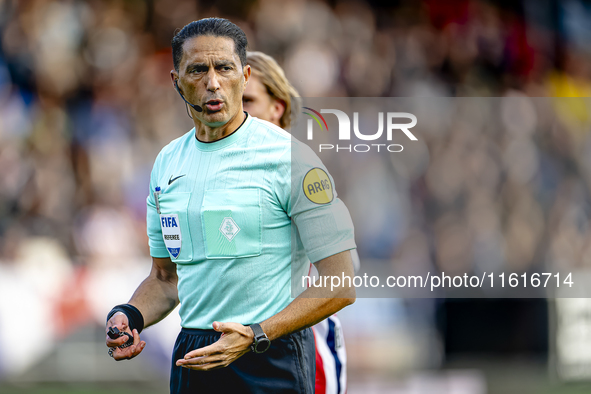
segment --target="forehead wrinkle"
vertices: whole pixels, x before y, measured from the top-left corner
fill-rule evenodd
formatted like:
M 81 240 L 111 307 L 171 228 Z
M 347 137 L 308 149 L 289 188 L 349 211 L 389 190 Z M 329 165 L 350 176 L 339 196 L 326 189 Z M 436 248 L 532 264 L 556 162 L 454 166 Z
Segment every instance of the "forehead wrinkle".
M 182 47 L 183 51 L 182 63 L 191 63 L 191 65 L 206 62 L 211 62 L 212 58 L 214 60 L 230 62 L 237 65 L 236 60 L 239 60 L 234 47 L 234 42 L 231 38 L 212 36 L 206 35 L 208 36 L 199 36 L 188 39 L 185 41 Z

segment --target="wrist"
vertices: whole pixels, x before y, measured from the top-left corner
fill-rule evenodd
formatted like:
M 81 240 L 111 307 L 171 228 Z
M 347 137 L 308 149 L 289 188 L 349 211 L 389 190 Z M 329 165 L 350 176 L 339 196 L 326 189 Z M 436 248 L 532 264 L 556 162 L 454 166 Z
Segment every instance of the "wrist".
M 262 353 L 268 350 L 270 346 L 270 341 L 259 324 L 253 324 L 249 326 L 253 334 L 253 339 L 251 349 L 254 353 Z
M 143 330 L 144 326 L 144 321 L 143 316 L 139 310 L 134 306 L 130 304 L 121 304 L 113 308 L 109 313 L 107 317 L 107 322 L 114 316 L 119 313 L 122 313 L 126 315 L 128 320 L 128 325 L 131 330 L 136 329 L 139 333 Z

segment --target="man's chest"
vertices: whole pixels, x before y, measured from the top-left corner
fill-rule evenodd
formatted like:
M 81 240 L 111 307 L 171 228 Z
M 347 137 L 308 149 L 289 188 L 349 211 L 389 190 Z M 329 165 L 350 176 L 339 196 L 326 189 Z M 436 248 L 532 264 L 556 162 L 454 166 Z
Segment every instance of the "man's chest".
M 163 235 L 167 232 L 175 236 L 171 237 L 171 241 L 180 238 L 182 246 L 177 261 L 190 261 L 202 259 L 218 259 L 255 256 L 262 254 L 263 236 L 263 229 L 289 224 L 289 219 L 277 200 L 277 194 L 273 187 L 273 174 L 269 166 L 245 157 L 232 159 L 225 157 L 218 159 L 211 157 L 179 160 L 161 169 L 157 182 L 161 189 L 158 197 L 160 206 Z M 176 224 L 179 228 L 172 228 L 175 233 L 170 233 L 171 228 L 164 228 Z

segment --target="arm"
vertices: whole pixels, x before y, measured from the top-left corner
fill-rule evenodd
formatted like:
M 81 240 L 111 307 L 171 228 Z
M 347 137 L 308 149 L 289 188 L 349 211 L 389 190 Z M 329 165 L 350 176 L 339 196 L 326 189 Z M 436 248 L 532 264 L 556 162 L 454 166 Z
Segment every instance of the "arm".
M 347 283 L 335 288 L 332 292 L 330 287 L 310 287 L 303 292 L 281 311 L 260 324 L 269 339 L 272 340 L 311 326 L 319 322 L 355 301 L 355 289 Z M 214 322 L 213 326 L 216 331 L 222 332 L 222 338 L 213 344 L 190 352 L 182 360 L 178 360 L 175 365 L 197 370 L 207 370 L 225 367 L 238 358 L 249 351 L 255 337 L 250 327 L 237 323 L 226 323 Z M 348 250 L 321 260 L 315 264 L 321 277 L 334 275 L 340 277 L 344 275 L 353 278 L 354 273 L 351 254 Z
M 356 298 L 355 288 L 347 283 L 335 288 L 331 293 L 330 287 L 309 287 L 286 307 L 282 311 L 261 323 L 261 327 L 271 341 L 275 339 L 314 325 L 354 302 Z M 320 277 L 331 276 L 354 276 L 352 259 L 350 251 L 345 251 L 316 262 L 315 264 Z
M 170 258 L 153 258 L 152 268 L 149 275 L 140 285 L 134 293 L 129 303 L 139 309 L 143 316 L 145 327 L 155 324 L 163 319 L 179 304 L 177 284 L 178 280 L 176 269 L 176 265 L 172 262 Z
M 141 313 L 144 319 L 145 328 L 154 324 L 165 318 L 179 303 L 177 285 L 178 278 L 176 272 L 176 265 L 168 258 L 152 258 L 152 270 L 149 275 L 140 285 L 134 293 L 129 303 L 137 308 Z M 123 331 L 133 334 L 134 342 L 132 346 L 121 349 L 117 347 L 125 343 L 126 337 L 122 337 L 114 340 L 107 336 L 106 339 L 107 346 L 115 348 L 113 352 L 113 358 L 117 360 L 130 359 L 138 355 L 142 351 L 145 346 L 145 342 L 140 340 L 139 333 L 135 330 L 131 331 L 128 325 L 129 323 L 126 315 L 122 313 L 117 313 L 111 317 L 107 323 L 107 332 L 109 327 L 116 327 Z

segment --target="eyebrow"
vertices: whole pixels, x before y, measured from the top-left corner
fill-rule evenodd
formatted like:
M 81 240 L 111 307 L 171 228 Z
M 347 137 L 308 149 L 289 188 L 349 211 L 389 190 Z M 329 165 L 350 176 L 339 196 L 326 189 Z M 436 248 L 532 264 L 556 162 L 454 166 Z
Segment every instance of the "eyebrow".
M 233 66 L 235 65 L 233 61 L 229 60 L 219 60 L 214 62 L 214 66 L 217 67 L 229 65 Z
M 214 67 L 220 67 L 228 65 L 235 66 L 235 65 L 234 61 L 222 59 L 224 60 L 218 60 L 214 61 Z M 197 62 L 195 63 L 191 63 L 186 66 L 186 70 L 189 70 L 200 67 L 207 67 L 208 69 L 209 65 L 207 63 L 201 62 Z

